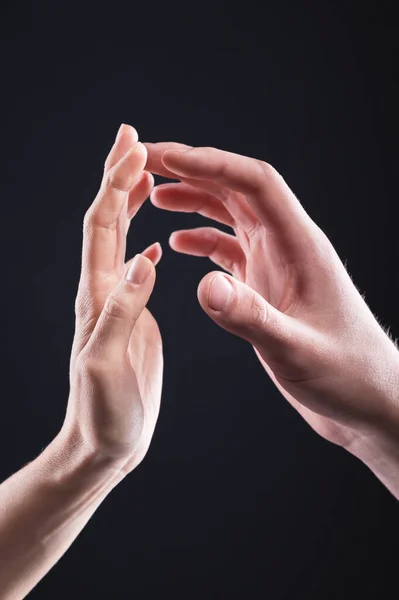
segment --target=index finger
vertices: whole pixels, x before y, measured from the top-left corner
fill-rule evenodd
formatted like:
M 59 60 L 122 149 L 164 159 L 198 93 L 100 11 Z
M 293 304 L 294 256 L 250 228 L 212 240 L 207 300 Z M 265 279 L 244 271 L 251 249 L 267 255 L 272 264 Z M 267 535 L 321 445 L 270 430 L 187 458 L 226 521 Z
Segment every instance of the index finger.
M 156 143 L 144 142 L 147 152 L 147 160 L 145 170 L 157 175 L 168 178 L 177 179 L 176 174 L 166 168 L 162 161 L 163 154 L 168 150 L 187 150 L 193 147 L 191 146 L 175 142 L 158 142 Z
M 148 153 L 142 143 L 136 142 L 127 151 L 105 174 L 99 191 L 93 203 L 85 215 L 84 225 L 82 261 L 82 279 L 103 280 L 110 276 L 117 266 L 118 246 L 122 232 L 120 225 L 120 217 L 127 209 L 128 195 L 130 190 L 142 173 Z M 118 148 L 113 147 L 114 154 Z
M 237 192 L 243 194 L 261 223 L 272 227 L 291 236 L 294 233 L 298 234 L 303 225 L 308 223 L 310 219 L 300 203 L 279 173 L 270 165 L 260 160 L 225 151 L 210 147 L 199 147 L 186 149 L 168 148 L 163 154 L 161 160 L 165 168 L 179 177 L 188 177 L 194 180 L 208 180 Z
M 227 213 L 227 220 L 230 225 L 232 221 L 241 226 L 247 231 L 252 231 L 257 221 L 256 217 L 253 211 L 249 206 L 247 202 L 238 202 L 230 198 L 230 194 L 226 186 L 221 185 L 210 179 L 204 178 L 193 178 L 179 174 L 165 167 L 164 156 L 167 155 L 169 150 L 176 150 L 176 154 L 193 148 L 190 146 L 174 142 L 159 142 L 157 143 L 145 143 L 148 152 L 146 170 L 164 177 L 174 179 L 179 179 L 183 182 L 214 196 L 224 205 L 221 212 Z

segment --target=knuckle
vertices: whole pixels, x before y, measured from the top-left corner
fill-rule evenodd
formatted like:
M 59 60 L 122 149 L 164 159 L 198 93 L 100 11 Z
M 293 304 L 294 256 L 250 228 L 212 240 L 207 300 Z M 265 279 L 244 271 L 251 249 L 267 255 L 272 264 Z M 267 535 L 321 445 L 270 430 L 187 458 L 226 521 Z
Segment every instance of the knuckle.
M 255 293 L 253 293 L 250 303 L 249 316 L 249 325 L 251 329 L 256 329 L 260 328 L 265 324 L 267 316 L 266 307 L 264 302 L 263 304 Z
M 91 341 L 80 354 L 77 359 L 75 369 L 80 380 L 90 379 L 99 382 L 105 382 L 104 377 L 115 379 L 123 376 L 125 372 L 125 364 L 118 355 L 113 355 L 103 352 L 103 348 L 97 345 L 97 343 Z
M 132 185 L 132 181 L 131 177 L 126 177 L 126 174 L 122 173 L 120 169 L 111 169 L 108 173 L 105 180 L 106 186 L 117 191 L 128 192 Z
M 277 173 L 276 169 L 269 163 L 265 161 L 259 160 L 256 161 L 260 167 L 264 178 L 265 176 L 267 180 L 276 177 Z
M 86 303 L 83 297 L 79 294 L 78 294 L 75 300 L 75 307 L 74 305 L 75 311 L 75 316 L 80 319 L 82 319 L 85 315 L 87 311 Z
M 126 307 L 122 299 L 115 294 L 111 294 L 107 299 L 104 305 L 104 312 L 112 318 L 117 319 L 124 319 L 126 312 Z
M 92 207 L 89 207 L 85 213 L 84 216 L 83 221 L 83 225 L 84 231 L 87 231 L 89 228 L 90 230 L 93 214 L 93 212 Z
M 111 151 L 106 157 L 104 161 L 104 171 L 108 171 L 110 169 L 112 162 L 112 148 Z
M 312 222 L 312 226 L 309 230 L 309 234 L 311 239 L 311 244 L 314 255 L 318 260 L 318 262 L 323 269 L 328 271 L 340 260 L 334 247 L 326 234 L 319 226 Z
M 111 218 L 110 215 L 101 209 L 101 206 L 91 206 L 86 213 L 84 217 L 83 226 L 83 232 L 85 237 L 89 238 L 92 234 L 92 230 L 98 230 L 113 231 L 117 229 L 119 221 L 119 217 Z
M 104 360 L 94 356 L 87 351 L 81 353 L 76 362 L 75 368 L 80 379 L 89 379 L 98 378 L 104 370 Z
M 252 224 L 248 226 L 245 233 L 246 233 L 250 247 L 253 247 L 254 243 L 259 239 L 260 234 L 264 232 L 264 228 L 262 223 L 256 219 Z
M 220 152 L 217 148 L 210 146 L 205 146 L 207 147 L 202 147 L 201 149 L 208 154 L 208 153 L 213 154 L 219 154 Z
M 85 289 L 84 285 L 80 284 L 76 298 L 74 307 L 75 309 L 75 316 L 81 321 L 87 321 L 89 317 L 93 317 L 93 307 L 91 298 L 90 294 L 87 289 Z

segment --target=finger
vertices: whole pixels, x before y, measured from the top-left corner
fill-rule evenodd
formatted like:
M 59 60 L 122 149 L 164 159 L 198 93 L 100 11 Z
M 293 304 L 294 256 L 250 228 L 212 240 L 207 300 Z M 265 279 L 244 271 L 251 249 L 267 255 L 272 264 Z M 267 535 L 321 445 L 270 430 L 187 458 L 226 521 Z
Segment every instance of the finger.
M 125 242 L 125 237 L 122 233 L 121 216 L 127 209 L 128 192 L 139 177 L 146 161 L 146 150 L 139 141 L 108 171 L 96 198 L 92 205 L 86 213 L 84 225 L 82 266 L 82 279 L 98 280 L 103 281 L 114 271 L 118 260 L 124 253 L 123 249 Z
M 126 124 L 122 124 L 118 131 L 115 142 L 108 156 L 104 166 L 103 183 L 109 171 L 138 141 L 138 132 L 131 126 Z M 125 213 L 124 215 L 121 214 L 118 224 L 118 230 L 117 235 L 118 239 L 116 257 L 116 262 L 121 268 L 125 258 L 126 244 L 126 237 L 130 225 L 129 216 Z M 136 187 L 136 183 L 133 187 Z
M 146 171 L 144 171 L 138 180 L 133 186 L 129 192 L 127 211 L 127 215 L 128 219 L 132 219 L 136 214 L 146 199 L 149 197 L 154 185 L 154 178 L 152 174 Z
M 183 182 L 210 194 L 219 199 L 222 203 L 226 205 L 232 217 L 237 223 L 248 231 L 254 230 L 257 222 L 257 218 L 244 199 L 235 203 L 230 200 L 231 192 L 226 188 L 210 180 L 186 177 L 176 174 L 167 169 L 163 163 L 162 158 L 165 151 L 171 149 L 186 150 L 193 147 L 173 142 L 161 142 L 157 143 L 145 143 L 148 152 L 147 161 L 145 169 L 155 174 L 174 179 L 179 179 Z
M 230 273 L 237 272 L 244 273 L 246 260 L 245 255 L 236 237 L 223 232 L 215 228 L 205 227 L 188 230 L 182 230 L 173 232 L 170 238 L 170 244 L 173 249 L 178 252 L 195 256 L 209 257 L 213 262 Z
M 191 146 L 175 142 L 159 142 L 157 143 L 143 142 L 147 150 L 147 160 L 145 170 L 163 177 L 176 179 L 176 174 L 166 168 L 162 161 L 162 157 L 165 151 L 173 149 L 181 150 L 193 148 Z
M 158 266 L 157 265 L 160 261 L 162 257 L 162 248 L 159 242 L 156 242 L 147 248 L 142 254 L 147 257 L 153 262 L 154 266 Z
M 183 172 L 180 165 L 176 166 L 176 162 L 171 161 L 171 168 L 169 168 L 168 160 L 168 156 L 177 156 L 189 154 L 194 151 L 201 150 L 201 148 L 186 147 L 181 144 L 168 142 L 149 145 L 149 153 L 153 154 L 150 166 L 157 169 L 159 171 L 163 171 L 159 164 L 163 165 L 164 173 L 168 173 L 168 177 L 175 178 L 179 178 L 197 188 L 207 191 L 217 197 L 222 203 L 235 221 L 236 225 L 242 227 L 248 235 L 258 228 L 259 221 L 254 211 L 249 205 L 244 195 L 230 185 L 226 185 L 222 180 L 217 180 L 213 175 L 212 169 L 209 176 L 199 177 L 195 169 L 193 172 L 193 178 L 189 172 Z M 215 149 L 209 149 L 205 148 L 205 150 L 217 150 Z
M 155 269 L 153 263 L 148 258 L 138 254 L 131 263 L 123 278 L 113 292 L 108 296 L 101 314 L 98 320 L 90 340 L 90 345 L 95 352 L 103 356 L 109 356 L 114 361 L 119 355 L 120 359 L 125 356 L 129 345 L 130 338 L 137 320 L 145 307 L 152 292 L 155 281 Z
M 262 357 L 273 367 L 294 354 L 296 348 L 294 343 L 298 340 L 297 325 L 294 319 L 278 311 L 259 294 L 247 285 L 228 275 L 215 272 L 207 274 L 198 286 L 198 299 L 205 312 L 219 325 L 228 331 L 248 341 L 261 350 Z
M 301 205 L 283 179 L 271 165 L 259 160 L 212 148 L 203 147 L 186 150 L 167 150 L 162 157 L 162 162 L 167 169 L 180 177 L 188 177 L 192 179 L 209 180 L 234 191 L 243 194 L 262 224 L 276 229 L 281 233 L 296 234 L 300 233 L 300 225 L 310 220 Z M 237 201 L 237 197 L 233 195 L 232 199 Z
M 132 220 L 142 205 L 149 196 L 154 184 L 154 179 L 151 173 L 144 171 L 129 192 L 128 197 L 125 225 L 125 232 L 121 231 L 120 240 L 118 247 L 118 260 L 120 264 L 124 263 L 126 250 L 126 239 Z
M 121 124 L 114 143 L 106 159 L 104 167 L 104 173 L 108 172 L 126 153 L 130 148 L 138 142 L 138 134 L 135 128 L 126 124 Z
M 87 344 L 96 322 L 90 323 L 90 327 L 81 327 L 79 331 L 79 335 L 75 336 L 73 351 L 73 357 Z M 155 268 L 162 258 L 162 248 L 159 242 L 155 242 L 146 248 L 141 254 L 152 262 Z M 88 309 L 91 313 L 90 304 L 90 298 L 85 297 L 77 299 L 76 307 L 79 313 L 85 313 Z M 135 257 L 134 257 L 125 264 L 124 274 L 126 274 Z M 101 312 L 103 306 L 101 305 L 97 315 L 96 320 Z
M 155 266 L 160 262 L 162 255 L 162 248 L 159 242 L 156 242 L 146 248 L 141 254 L 151 260 Z M 125 272 L 134 259 L 134 257 L 128 261 L 125 266 Z
M 233 227 L 235 222 L 232 216 L 225 207 L 222 201 L 217 198 L 214 195 L 185 183 L 167 183 L 155 187 L 152 192 L 150 198 L 153 205 L 166 210 L 182 212 L 195 212 L 229 226 Z

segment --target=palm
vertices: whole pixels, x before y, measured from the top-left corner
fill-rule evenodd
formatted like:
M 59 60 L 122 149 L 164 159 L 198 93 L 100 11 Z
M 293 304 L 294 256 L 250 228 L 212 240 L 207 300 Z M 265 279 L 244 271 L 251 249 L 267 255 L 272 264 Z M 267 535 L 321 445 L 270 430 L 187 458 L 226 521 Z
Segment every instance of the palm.
M 318 251 L 318 241 L 323 238 L 321 247 L 326 247 L 324 234 L 308 219 L 311 234 L 308 238 L 297 225 L 294 216 L 282 227 L 271 219 L 272 226 L 251 227 L 257 220 L 251 208 L 250 199 L 242 192 L 221 184 L 217 179 L 227 177 L 227 162 L 222 158 L 222 165 L 218 171 L 216 151 L 200 165 L 187 167 L 187 173 L 192 172 L 195 179 L 183 172 L 183 162 L 175 163 L 177 167 L 165 167 L 164 152 L 185 147 L 174 143 L 147 144 L 149 155 L 147 168 L 163 176 L 176 178 L 176 172 L 182 183 L 170 183 L 156 188 L 151 198 L 156 206 L 176 211 L 197 212 L 234 228 L 235 238 L 210 227 L 177 232 L 174 236 L 172 246 L 175 250 L 189 254 L 209 257 L 217 264 L 251 287 L 276 308 L 318 332 L 330 327 L 335 315 L 324 310 L 325 300 L 329 297 L 336 297 L 338 292 L 331 279 L 325 256 Z M 306 393 L 306 375 L 292 373 L 285 379 L 278 377 L 256 347 L 256 353 L 264 369 L 284 396 L 319 434 L 331 441 L 342 444 L 351 440 L 353 436 L 350 429 L 314 411 L 302 403 Z M 244 169 L 236 161 L 237 169 L 245 177 Z M 327 258 L 335 262 L 333 247 Z M 246 166 L 247 172 L 251 172 L 251 165 L 247 162 Z
M 161 335 L 156 321 L 146 307 L 141 314 L 131 335 L 127 359 L 130 363 L 132 382 L 132 395 L 137 395 L 137 389 L 141 397 L 135 400 L 142 403 L 144 410 L 149 415 L 152 423 L 154 415 L 158 416 L 162 383 L 162 368 L 163 360 Z M 126 204 L 119 218 L 120 226 L 117 230 L 117 244 L 118 252 L 114 267 L 105 279 L 93 282 L 90 292 L 94 309 L 94 314 L 98 317 L 101 313 L 108 297 L 114 289 L 127 269 L 130 261 L 125 264 L 126 238 L 130 225 L 130 219 L 127 215 L 128 211 L 128 204 Z M 159 247 L 152 245 L 142 252 L 156 264 L 160 259 L 161 254 Z M 131 195 L 134 201 L 134 194 Z M 128 201 L 132 204 L 132 200 Z
M 271 304 L 280 311 L 309 323 L 315 320 L 311 309 L 306 302 L 306 295 L 301 290 L 313 288 L 313 283 L 308 274 L 308 270 L 301 260 L 301 255 L 296 254 L 296 249 L 282 245 L 278 237 L 264 229 L 260 230 L 250 239 L 238 226 L 234 229 L 244 251 L 245 259 L 243 264 L 234 266 L 233 273 L 236 278 L 248 285 L 260 294 Z M 306 387 L 306 382 L 300 383 L 290 382 L 275 375 L 272 369 L 262 357 L 258 349 L 254 346 L 255 353 L 263 367 L 279 390 L 288 401 L 318 434 L 332 442 L 342 445 L 347 445 L 353 438 L 353 432 L 348 428 L 334 421 L 311 410 L 296 399 L 299 388 Z
M 145 308 L 138 320 L 131 336 L 128 354 L 131 367 L 136 376 L 141 397 L 144 401 L 145 408 L 151 416 L 158 415 L 161 391 L 162 341 L 157 322 L 147 308 Z
M 162 384 L 163 361 L 161 336 L 156 321 L 150 312 L 145 308 L 137 322 L 130 340 L 128 355 L 132 371 L 135 376 L 144 413 L 144 426 L 133 456 L 124 467 L 127 473 L 138 465 L 147 453 L 159 413 Z M 132 395 L 135 390 L 132 386 Z
M 279 310 L 286 312 L 294 300 L 294 296 L 298 291 L 292 287 L 292 276 L 289 272 L 289 261 L 284 249 L 280 247 L 277 239 L 266 231 L 259 230 L 250 240 L 238 226 L 235 229 L 236 235 L 240 242 L 245 254 L 245 269 L 237 267 L 233 275 L 257 291 L 271 304 Z M 294 264 L 291 268 L 298 268 Z

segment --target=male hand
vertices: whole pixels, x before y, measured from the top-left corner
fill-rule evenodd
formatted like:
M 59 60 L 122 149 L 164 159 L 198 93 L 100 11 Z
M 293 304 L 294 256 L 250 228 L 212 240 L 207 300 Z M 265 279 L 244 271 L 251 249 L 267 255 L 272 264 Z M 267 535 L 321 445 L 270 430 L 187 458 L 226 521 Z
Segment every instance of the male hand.
M 380 326 L 356 288 L 328 238 L 311 219 L 283 179 L 273 167 L 263 161 L 211 148 L 191 148 L 182 144 L 168 143 L 145 144 L 148 151 L 147 170 L 180 181 L 156 186 L 151 195 L 151 201 L 157 207 L 173 211 L 196 212 L 232 227 L 234 236 L 209 226 L 174 232 L 169 241 L 175 251 L 196 256 L 206 256 L 229 273 L 211 272 L 199 283 L 198 296 L 202 308 L 217 324 L 251 343 L 262 365 L 284 396 L 319 434 L 359 455 L 364 450 L 365 461 L 375 440 L 383 436 L 384 444 L 393 439 L 399 449 L 399 354 L 395 345 Z
M 148 449 L 159 412 L 162 381 L 163 361 L 161 337 L 155 320 L 145 307 L 155 284 L 155 266 L 161 257 L 161 247 L 157 242 L 125 265 L 126 237 L 131 220 L 154 187 L 152 174 L 143 171 L 147 157 L 147 149 L 138 141 L 137 132 L 130 126 L 122 125 L 106 161 L 102 183 L 96 198 L 85 215 L 84 228 L 82 270 L 76 302 L 76 330 L 72 352 L 70 372 L 71 390 L 63 432 L 73 436 L 83 445 L 95 450 L 105 458 L 115 459 L 124 463 L 123 471 L 128 472 L 141 461 Z

